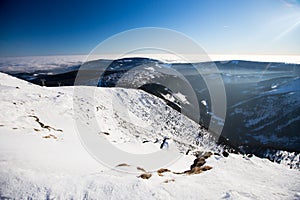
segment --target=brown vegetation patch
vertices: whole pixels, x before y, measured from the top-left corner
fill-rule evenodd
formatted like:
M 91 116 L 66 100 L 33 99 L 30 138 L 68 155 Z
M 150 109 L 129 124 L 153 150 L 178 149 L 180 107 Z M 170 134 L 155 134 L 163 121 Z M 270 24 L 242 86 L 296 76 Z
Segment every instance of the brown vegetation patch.
M 175 179 L 168 179 L 164 181 L 164 183 L 175 182 Z
M 157 171 L 157 172 L 159 176 L 163 176 L 163 173 L 168 172 L 172 172 L 168 169 L 162 168 L 158 170 Z
M 192 165 L 191 164 L 190 169 L 185 171 L 181 173 L 177 173 L 173 172 L 175 174 L 185 174 L 190 175 L 195 174 L 199 174 L 205 171 L 212 169 L 212 167 L 210 166 L 204 166 L 206 163 L 206 159 L 210 157 L 210 156 L 214 154 L 211 152 L 198 152 L 197 157 L 194 161 Z
M 137 166 L 137 170 L 141 171 L 146 173 L 146 170 L 144 168 L 138 167 Z
M 205 171 L 207 171 L 213 168 L 210 166 L 204 166 L 202 167 L 195 167 L 190 170 L 185 171 L 184 173 L 188 175 L 200 174 L 201 173 Z
M 117 167 L 128 166 L 126 167 L 130 166 L 130 165 L 126 163 L 122 163 L 120 164 L 119 164 L 115 167 Z
M 170 170 L 168 169 L 162 168 L 156 171 L 159 173 L 170 172 Z
M 50 134 L 46 136 L 44 136 L 42 137 L 47 139 L 50 138 L 56 139 L 58 138 L 54 135 Z
M 146 179 L 148 179 L 153 175 L 149 173 L 144 173 L 140 175 L 139 178 Z
M 214 154 L 211 152 L 205 152 L 202 157 L 204 157 L 206 159 L 210 157 L 210 156 Z
M 174 174 L 180 175 L 186 173 L 184 172 L 171 172 Z
M 199 157 L 201 158 L 197 158 L 193 161 L 195 162 L 190 166 L 190 170 L 191 169 L 195 167 L 199 167 L 203 166 L 206 162 L 204 157 Z
M 40 128 L 48 129 L 50 132 L 51 128 L 52 130 L 61 132 L 64 131 L 60 129 L 56 129 L 50 126 L 46 125 L 40 121 L 40 120 L 37 116 L 33 115 L 29 115 L 29 117 L 31 117 L 35 118 L 35 121 L 42 127 Z
M 212 169 L 212 167 L 210 166 L 204 166 L 200 169 L 202 169 L 202 171 L 206 171 Z

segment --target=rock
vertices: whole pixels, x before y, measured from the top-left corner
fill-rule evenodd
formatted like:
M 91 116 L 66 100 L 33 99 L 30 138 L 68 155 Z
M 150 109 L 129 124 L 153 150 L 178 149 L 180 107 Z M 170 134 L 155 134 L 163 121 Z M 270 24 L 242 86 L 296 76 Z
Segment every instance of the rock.
M 228 157 L 229 155 L 229 153 L 225 151 L 223 151 L 222 154 L 224 157 Z
M 119 167 L 128 166 L 126 167 L 130 166 L 130 165 L 126 163 L 122 163 L 120 164 L 119 164 L 115 167 Z
M 153 175 L 149 173 L 145 173 L 143 174 L 142 174 L 138 177 L 144 179 L 148 179 Z
M 201 156 L 205 158 L 205 159 L 209 158 L 212 154 L 212 152 L 205 152 L 203 156 Z
M 162 168 L 156 171 L 159 173 L 170 172 L 170 170 L 168 169 Z
M 168 179 L 163 182 L 165 183 L 174 182 L 176 180 L 174 179 Z
M 204 165 L 206 163 L 205 158 L 201 157 L 200 158 L 196 158 L 194 161 L 193 165 L 191 165 L 190 169 L 194 168 L 195 167 L 200 167 Z
M 198 174 L 202 172 L 202 171 L 201 167 L 195 167 L 185 173 L 189 174 L 187 175 Z
M 189 175 L 198 174 L 203 173 L 201 172 L 207 171 L 213 168 L 210 166 L 204 166 L 202 167 L 195 167 L 190 170 L 185 171 L 184 173 Z
M 146 173 L 146 170 L 145 169 L 141 167 L 137 167 L 137 170 L 141 171 Z
M 167 172 L 171 172 L 169 171 L 171 170 L 162 168 L 158 170 L 157 171 L 157 172 L 159 176 L 163 176 L 163 174 L 161 173 Z
M 210 166 L 204 166 L 200 169 L 202 169 L 202 171 L 206 171 L 212 169 L 212 167 Z
M 46 136 L 44 136 L 42 137 L 48 139 L 51 138 L 56 139 L 58 138 L 54 135 L 50 134 Z

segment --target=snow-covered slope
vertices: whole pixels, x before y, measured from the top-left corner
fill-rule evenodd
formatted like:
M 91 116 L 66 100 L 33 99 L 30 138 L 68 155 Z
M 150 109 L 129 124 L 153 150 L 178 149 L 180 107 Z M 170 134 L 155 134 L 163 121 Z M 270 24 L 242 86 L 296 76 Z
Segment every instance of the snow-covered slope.
M 194 141 L 200 130 L 198 125 L 170 108 L 161 100 L 142 91 L 137 90 L 114 88 L 95 88 L 95 116 L 102 129 L 98 137 L 104 137 L 117 147 L 128 152 L 146 153 L 160 150 L 160 144 L 165 136 L 170 137 L 174 146 L 182 155 L 178 160 L 166 167 L 171 171 L 161 174 L 154 172 L 148 172 L 153 175 L 148 179 L 143 179 L 139 177 L 143 172 L 144 165 L 135 166 L 120 160 L 121 167 L 109 168 L 96 161 L 83 147 L 75 125 L 73 110 L 73 100 L 80 99 L 82 108 L 90 103 L 90 99 L 73 95 L 74 87 L 47 88 L 33 85 L 7 75 L 0 73 L 0 88 L 1 94 L 0 113 L 0 199 L 17 199 L 184 199 L 300 199 L 299 171 L 290 169 L 283 165 L 273 163 L 268 160 L 255 157 L 248 158 L 240 155 L 230 154 L 227 158 L 216 154 L 206 159 L 206 165 L 213 168 L 196 175 L 180 174 L 175 174 L 171 172 L 182 172 L 189 169 L 196 157 L 191 154 L 196 151 L 206 151 L 219 152 L 223 150 L 213 143 L 205 131 L 201 131 L 203 135 L 197 146 Z M 116 105 L 127 105 L 127 115 L 123 115 L 123 109 L 117 109 Z M 91 120 L 88 115 L 83 115 L 82 121 Z M 131 121 L 138 122 L 139 126 L 134 126 Z M 81 87 L 86 91 L 92 87 Z M 184 154 L 191 149 L 189 155 Z M 82 109 L 84 114 L 86 110 Z

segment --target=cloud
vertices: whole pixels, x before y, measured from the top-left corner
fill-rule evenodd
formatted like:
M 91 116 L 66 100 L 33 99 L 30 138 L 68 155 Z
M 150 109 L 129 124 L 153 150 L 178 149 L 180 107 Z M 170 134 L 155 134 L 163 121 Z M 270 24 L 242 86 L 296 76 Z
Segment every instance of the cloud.
M 15 73 L 26 72 L 33 72 L 38 70 L 41 71 L 64 70 L 65 70 L 70 67 L 77 66 L 83 63 L 86 57 L 87 56 L 81 56 L 75 55 L 77 56 L 41 56 L 19 57 L 0 57 L 0 71 L 5 72 Z

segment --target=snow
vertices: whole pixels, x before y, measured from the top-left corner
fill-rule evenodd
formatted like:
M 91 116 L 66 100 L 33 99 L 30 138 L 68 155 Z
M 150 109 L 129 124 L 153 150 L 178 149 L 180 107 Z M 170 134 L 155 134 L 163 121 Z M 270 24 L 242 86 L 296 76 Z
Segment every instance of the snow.
M 270 87 L 273 89 L 274 89 L 278 87 L 278 86 L 279 85 L 275 84 Z
M 196 175 L 176 174 L 167 171 L 162 177 L 153 171 L 151 179 L 142 179 L 137 177 L 142 173 L 137 167 L 145 167 L 132 165 L 113 168 L 105 166 L 99 162 L 83 147 L 82 142 L 76 130 L 73 112 L 73 101 L 80 98 L 83 107 L 90 103 L 88 98 L 82 97 L 74 97 L 74 87 L 66 87 L 50 88 L 34 85 L 5 74 L 0 73 L 0 110 L 0 198 L 23 199 L 300 199 L 300 171 L 253 156 L 249 158 L 241 155 L 231 154 L 227 157 L 212 155 L 205 164 L 214 168 Z M 92 88 L 96 90 L 95 97 L 95 116 L 103 131 L 99 133 L 99 137 L 104 137 L 117 147 L 125 151 L 143 154 L 155 151 L 158 152 L 163 136 L 168 135 L 172 136 L 170 146 L 174 145 L 181 151 L 193 146 L 193 140 L 198 134 L 199 126 L 172 109 L 167 109 L 163 101 L 151 95 L 139 90 L 115 88 Z M 166 167 L 173 172 L 181 172 L 189 169 L 195 157 L 191 155 L 182 154 L 177 160 Z M 196 146 L 195 149 L 217 151 L 217 147 L 211 143 L 203 141 L 200 146 Z M 52 128 L 42 128 L 34 116 L 38 117 L 41 123 Z M 126 112 L 117 106 L 112 106 L 116 104 L 127 107 Z M 86 91 L 92 87 L 79 86 Z M 81 119 L 85 121 L 91 119 L 87 116 Z M 139 126 L 131 125 L 138 120 Z M 109 135 L 102 133 L 106 131 Z
M 175 102 L 176 101 L 173 95 L 172 95 L 168 93 L 166 94 L 161 94 L 165 99 L 171 101 L 171 102 Z
M 207 104 L 206 100 L 201 100 L 201 104 L 204 104 L 202 105 L 207 106 Z
M 190 104 L 186 97 L 186 96 L 179 92 L 173 94 L 181 103 L 186 104 Z

